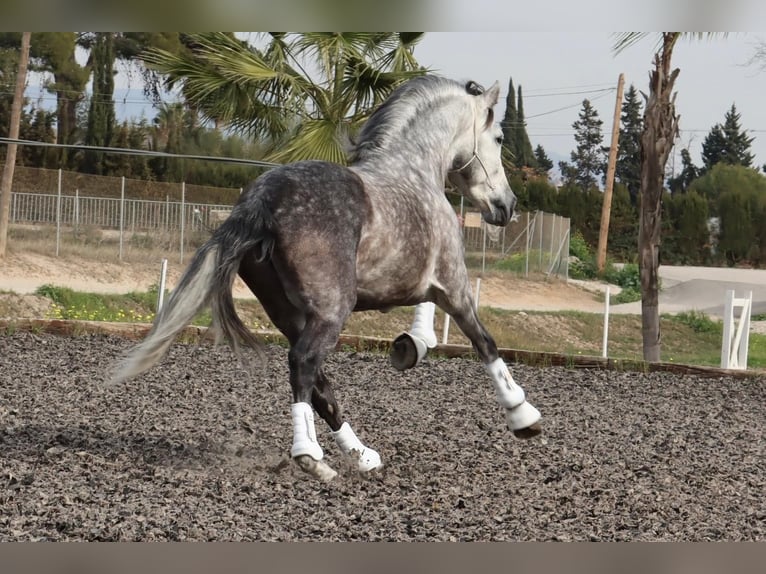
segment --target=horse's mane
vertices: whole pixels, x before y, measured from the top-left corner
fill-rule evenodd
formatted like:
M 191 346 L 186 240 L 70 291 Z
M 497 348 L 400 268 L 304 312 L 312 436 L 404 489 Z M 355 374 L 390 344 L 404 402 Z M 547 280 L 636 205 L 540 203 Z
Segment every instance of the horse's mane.
M 358 162 L 387 148 L 390 143 L 398 138 L 404 128 L 411 124 L 414 119 L 430 108 L 440 105 L 445 98 L 463 94 L 477 95 L 483 92 L 483 87 L 472 81 L 464 83 L 434 75 L 423 75 L 415 78 L 399 86 L 371 115 L 352 144 L 349 154 L 350 163 Z

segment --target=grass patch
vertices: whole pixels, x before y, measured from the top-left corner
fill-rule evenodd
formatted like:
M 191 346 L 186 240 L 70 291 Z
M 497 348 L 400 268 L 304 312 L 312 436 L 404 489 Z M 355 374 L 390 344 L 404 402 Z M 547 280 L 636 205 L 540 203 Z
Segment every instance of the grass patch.
M 549 352 L 575 356 L 600 356 L 603 332 L 603 316 L 599 313 L 571 312 L 522 312 L 483 307 L 478 311 L 481 319 L 500 347 L 523 350 Z M 154 317 L 157 294 L 156 287 L 123 295 L 86 293 L 46 284 L 38 289 L 37 294 L 52 299 L 54 306 L 49 318 L 120 322 L 151 322 Z M 699 311 L 661 316 L 662 348 L 661 360 L 683 364 L 716 366 L 720 364 L 722 325 Z M 369 311 L 352 314 L 344 330 L 346 334 L 374 337 L 391 340 L 401 332 L 410 328 L 413 316 L 413 308 L 395 308 L 387 313 Z M 641 318 L 637 315 L 610 315 L 608 354 L 610 358 L 637 361 L 642 361 Z M 253 329 L 275 329 L 263 309 L 255 299 L 239 299 L 235 302 L 238 313 L 247 326 Z M 766 368 L 766 336 L 751 332 L 748 366 L 752 368 Z M 467 338 L 460 332 L 455 323 L 451 321 L 448 343 L 469 345 Z M 437 310 L 435 326 L 438 341 L 442 341 L 444 314 Z M 204 311 L 194 318 L 193 325 L 204 326 L 210 324 L 210 312 Z

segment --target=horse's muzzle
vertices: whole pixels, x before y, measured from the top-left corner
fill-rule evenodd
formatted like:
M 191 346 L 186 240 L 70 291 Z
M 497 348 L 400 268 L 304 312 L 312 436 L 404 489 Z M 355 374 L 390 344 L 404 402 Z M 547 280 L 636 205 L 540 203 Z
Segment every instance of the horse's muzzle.
M 484 219 L 489 224 L 502 227 L 506 226 L 509 222 L 513 213 L 517 201 L 514 195 L 508 203 L 501 200 L 492 200 L 490 207 L 492 209 L 488 212 L 483 214 Z

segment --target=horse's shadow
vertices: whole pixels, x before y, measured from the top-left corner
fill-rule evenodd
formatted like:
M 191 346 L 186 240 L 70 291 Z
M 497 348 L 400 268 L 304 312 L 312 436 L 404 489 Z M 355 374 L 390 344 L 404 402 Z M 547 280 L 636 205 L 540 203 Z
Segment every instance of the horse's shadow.
M 37 467 L 55 464 L 71 459 L 85 462 L 96 460 L 98 464 L 140 468 L 151 467 L 166 467 L 178 470 L 203 470 L 234 460 L 251 461 L 248 466 L 277 471 L 285 466 L 285 460 L 289 461 L 288 452 L 256 450 L 254 441 L 232 441 L 214 440 L 204 435 L 192 437 L 176 433 L 158 432 L 119 432 L 81 425 L 56 425 L 22 424 L 0 430 L 0 462 L 14 460 Z

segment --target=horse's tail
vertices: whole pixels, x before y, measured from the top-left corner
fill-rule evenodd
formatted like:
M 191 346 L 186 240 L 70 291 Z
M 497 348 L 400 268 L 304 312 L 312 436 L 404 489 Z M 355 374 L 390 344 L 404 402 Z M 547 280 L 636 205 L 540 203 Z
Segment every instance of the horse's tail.
M 111 378 L 111 383 L 116 384 L 143 373 L 162 359 L 177 336 L 204 307 L 211 306 L 213 323 L 236 350 L 239 342 L 258 349 L 259 343 L 237 315 L 232 292 L 233 286 L 241 261 L 250 250 L 260 247 L 260 259 L 266 258 L 271 250 L 272 241 L 266 229 L 263 217 L 243 217 L 235 210 L 232 214 L 203 246 L 199 248 L 177 285 L 157 315 L 151 329 L 143 341 L 136 345 L 118 365 Z

